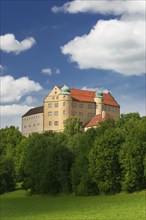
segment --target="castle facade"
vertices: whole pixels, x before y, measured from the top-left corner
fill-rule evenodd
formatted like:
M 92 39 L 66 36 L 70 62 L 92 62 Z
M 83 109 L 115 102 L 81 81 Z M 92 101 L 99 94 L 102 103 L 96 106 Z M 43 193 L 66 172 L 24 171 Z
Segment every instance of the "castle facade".
M 22 131 L 23 135 L 28 136 L 34 132 L 39 132 L 39 133 L 50 130 L 59 132 L 64 130 L 64 127 L 67 119 L 73 117 L 79 117 L 82 127 L 86 130 L 91 127 L 96 127 L 99 121 L 107 120 L 105 119 L 109 118 L 118 119 L 120 116 L 120 106 L 114 98 L 110 93 L 104 93 L 100 91 L 94 91 L 82 90 L 70 88 L 66 85 L 62 87 L 56 85 L 52 90 L 46 97 L 43 102 L 43 106 L 31 109 L 27 113 L 22 116 Z

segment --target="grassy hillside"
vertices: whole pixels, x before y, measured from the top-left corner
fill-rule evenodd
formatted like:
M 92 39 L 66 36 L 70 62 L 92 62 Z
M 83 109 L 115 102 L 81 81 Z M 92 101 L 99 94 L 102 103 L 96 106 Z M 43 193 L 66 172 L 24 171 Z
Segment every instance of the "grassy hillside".
M 60 196 L 56 197 L 48 196 L 26 196 L 25 191 L 18 191 L 14 192 L 8 193 L 1 196 L 1 220 L 145 220 L 146 210 L 146 203 L 145 199 L 146 195 L 146 192 L 143 192 L 131 194 L 121 194 L 110 196 L 101 196 L 87 197 L 65 196 Z

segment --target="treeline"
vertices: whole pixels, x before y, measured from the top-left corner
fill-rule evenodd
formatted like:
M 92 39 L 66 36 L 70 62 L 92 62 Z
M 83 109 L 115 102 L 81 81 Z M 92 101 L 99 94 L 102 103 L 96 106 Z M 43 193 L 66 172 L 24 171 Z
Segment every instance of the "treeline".
M 35 133 L 27 138 L 23 137 L 18 129 L 14 127 L 6 128 L 0 130 L 0 151 L 1 155 L 0 166 L 0 193 L 15 190 L 17 182 L 21 182 L 24 189 L 29 190 L 33 193 L 40 194 L 52 194 L 54 195 L 62 193 L 89 196 L 87 195 L 96 195 L 100 193 L 111 194 L 123 191 L 129 192 L 133 192 L 146 189 L 146 117 L 142 117 L 137 113 L 130 113 L 125 115 L 121 115 L 121 118 L 117 121 L 110 119 L 103 123 L 95 129 L 93 127 L 85 132 L 81 132 L 79 119 L 75 118 L 69 119 L 66 124 L 64 132 L 56 133 L 50 131 L 42 134 Z

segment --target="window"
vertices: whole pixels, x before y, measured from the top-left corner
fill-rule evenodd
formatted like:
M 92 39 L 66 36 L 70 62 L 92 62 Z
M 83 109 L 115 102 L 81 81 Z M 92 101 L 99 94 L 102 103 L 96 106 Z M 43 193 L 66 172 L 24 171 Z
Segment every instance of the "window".
M 48 106 L 48 108 L 52 108 L 52 103 L 49 103 Z
M 74 116 L 77 115 L 77 112 L 72 112 L 73 117 Z
M 38 127 L 40 124 L 41 123 L 37 123 Z
M 53 96 L 52 99 L 53 100 L 56 98 Z
M 88 104 L 88 109 L 93 109 L 94 108 L 93 104 Z
M 77 104 L 76 103 L 72 103 L 72 107 L 77 108 Z
M 79 104 L 79 108 L 83 108 L 83 104 Z
M 35 127 L 35 124 L 32 125 Z
M 64 110 L 63 112 L 64 116 L 66 114 L 66 110 Z
M 79 116 L 83 116 L 83 112 L 79 112 Z
M 57 101 L 59 98 L 57 95 L 56 97 Z
M 49 126 L 52 126 L 52 121 L 49 121 Z
M 67 103 L 65 102 L 63 102 L 63 106 L 66 106 Z
M 31 125 L 28 126 L 31 127 Z
M 94 115 L 94 113 L 88 113 L 88 117 L 92 118 Z
M 58 121 L 54 121 L 54 125 L 57 126 L 59 125 L 59 122 Z
M 26 128 L 26 125 L 23 127 Z
M 65 125 L 66 124 L 66 120 L 63 120 L 63 124 Z
M 54 107 L 58 107 L 58 103 L 56 103 L 55 102 Z
M 55 111 L 54 114 L 54 116 L 57 116 L 58 115 L 58 111 Z
M 48 116 L 51 116 L 52 114 L 52 112 L 48 112 Z

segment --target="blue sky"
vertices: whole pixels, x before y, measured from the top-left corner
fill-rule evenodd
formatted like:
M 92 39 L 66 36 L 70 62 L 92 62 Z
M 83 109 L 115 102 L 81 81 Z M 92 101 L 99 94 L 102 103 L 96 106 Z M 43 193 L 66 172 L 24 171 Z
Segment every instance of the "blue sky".
M 39 0 L 35 1 L 20 1 L 1 1 L 1 62 L 0 66 L 1 72 L 1 127 L 13 125 L 21 127 L 21 117 L 29 108 L 39 106 L 43 104 L 43 99 L 55 85 L 62 85 L 66 84 L 70 87 L 84 89 L 95 89 L 109 90 L 121 106 L 121 113 L 136 112 L 138 111 L 141 115 L 145 115 L 145 36 L 145 1 L 141 0 L 119 1 L 105 0 L 89 1 L 57 1 L 49 0 L 43 1 Z

